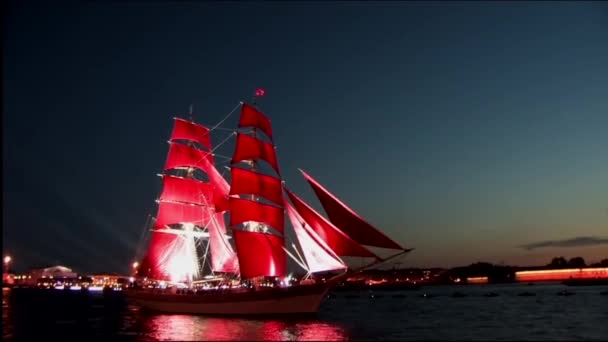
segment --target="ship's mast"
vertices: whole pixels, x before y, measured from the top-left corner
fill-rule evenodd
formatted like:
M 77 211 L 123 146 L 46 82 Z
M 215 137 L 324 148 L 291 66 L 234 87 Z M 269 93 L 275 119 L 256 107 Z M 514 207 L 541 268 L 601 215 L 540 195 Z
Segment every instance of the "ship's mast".
M 193 167 L 189 167 L 186 172 L 186 178 L 190 179 L 194 179 L 194 169 Z M 187 278 L 186 280 L 188 288 L 192 287 L 193 278 L 193 274 L 190 272 L 187 273 Z M 194 105 L 190 104 L 189 109 L 189 118 L 190 122 L 193 122 L 193 106 Z M 192 236 L 191 234 L 186 234 L 187 242 L 187 244 L 190 244 Z M 188 142 L 188 147 L 193 147 L 193 143 L 192 142 Z M 196 244 L 194 247 L 195 251 L 194 251 L 197 256 L 197 261 L 198 259 L 198 255 L 196 252 Z M 188 227 L 187 229 L 193 230 L 195 228 L 193 227 Z M 186 229 L 186 226 L 181 228 Z M 187 232 L 190 233 L 192 232 Z
M 252 171 L 257 171 L 257 161 L 254 159 L 252 159 L 251 162 L 251 167 Z M 257 101 L 257 96 L 255 93 L 252 98 L 252 107 L 253 105 L 256 109 L 257 108 L 257 104 L 256 99 Z M 254 125 L 253 130 L 253 136 L 256 140 L 257 138 L 257 129 Z M 255 195 L 252 194 L 251 197 L 252 200 L 257 200 Z
M 254 158 L 247 162 L 250 166 L 252 171 L 257 171 L 257 162 Z M 253 107 L 257 109 L 257 97 L 258 97 L 256 93 L 252 96 L 251 104 Z M 257 225 L 250 224 L 248 228 L 249 231 L 256 231 L 260 225 L 256 224 Z M 257 129 L 255 126 L 252 128 L 252 132 L 253 138 L 257 139 Z M 253 194 L 250 195 L 250 199 L 253 201 L 257 201 L 257 197 Z
M 258 96 L 257 89 L 253 96 L 252 95 L 251 105 L 258 110 L 259 110 L 257 103 Z M 251 280 L 253 284 L 256 288 L 260 286 L 264 279 L 264 277 L 258 277 Z M 254 158 L 251 161 L 251 170 L 255 172 L 257 171 L 257 162 Z M 252 231 L 258 231 L 262 228 L 260 224 L 257 224 L 249 229 Z M 258 139 L 257 127 L 252 127 L 253 138 Z M 252 193 L 251 198 L 252 201 L 258 201 L 257 197 Z
M 199 272 L 203 270 L 205 266 L 203 262 L 202 269 L 200 264 L 199 266 L 198 250 L 197 252 L 196 242 L 194 240 L 194 236 L 192 233 L 195 227 L 183 227 L 181 228 L 188 231 L 185 232 L 185 236 L 188 240 L 187 243 L 190 244 L 192 243 L 194 248 L 194 253 L 196 256 L 197 263 L 197 268 L 199 268 Z M 196 179 L 194 175 L 195 169 L 194 167 L 187 167 L 185 178 L 192 179 Z M 190 122 L 194 122 L 193 115 L 193 104 L 190 104 L 188 114 L 188 118 Z M 186 279 L 188 287 L 192 287 L 193 281 L 193 274 L 189 272 Z M 194 147 L 194 143 L 190 141 L 186 144 L 190 147 Z M 208 252 L 208 248 L 206 248 L 204 260 L 206 261 L 206 253 Z
M 194 178 L 194 169 L 193 167 L 189 167 L 187 170 L 186 178 Z M 189 118 L 190 122 L 193 122 L 193 107 L 192 103 L 189 107 Z M 189 148 L 193 146 L 193 143 L 189 141 L 188 144 Z

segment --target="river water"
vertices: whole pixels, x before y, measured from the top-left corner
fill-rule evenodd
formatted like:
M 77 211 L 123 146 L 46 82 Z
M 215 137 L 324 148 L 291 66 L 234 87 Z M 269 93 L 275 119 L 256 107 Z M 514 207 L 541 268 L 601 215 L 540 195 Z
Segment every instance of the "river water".
M 326 300 L 316 318 L 303 320 L 213 318 L 187 315 L 158 315 L 141 312 L 137 306 L 90 302 L 75 305 L 23 303 L 7 300 L 10 291 L 3 291 L 3 340 L 29 340 L 33 338 L 78 337 L 85 341 L 88 336 L 134 341 L 167 340 L 191 341 L 214 340 L 262 340 L 277 341 L 322 340 L 326 341 L 393 340 L 583 340 L 608 340 L 608 286 L 569 287 L 559 284 L 547 284 L 531 286 L 513 284 L 509 285 L 450 286 L 429 286 L 417 291 L 390 292 L 343 292 L 334 294 Z M 573 294 L 566 296 L 558 294 L 565 290 Z

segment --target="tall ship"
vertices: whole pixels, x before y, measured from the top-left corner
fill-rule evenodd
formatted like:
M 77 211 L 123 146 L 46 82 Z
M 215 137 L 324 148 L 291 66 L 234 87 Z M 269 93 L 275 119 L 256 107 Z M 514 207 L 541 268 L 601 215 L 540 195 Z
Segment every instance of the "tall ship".
M 242 102 L 225 118 L 216 125 L 209 127 L 193 122 L 191 109 L 189 119 L 174 118 L 168 151 L 162 174 L 162 185 L 155 217 L 146 229 L 150 234 L 141 262 L 137 264 L 135 285 L 125 290 L 126 296 L 144 309 L 163 312 L 220 315 L 306 314 L 316 313 L 329 290 L 352 274 L 410 252 L 366 221 L 305 171 L 299 170 L 316 195 L 328 217 L 326 218 L 287 187 L 282 178 L 270 120 L 256 103 L 265 92 L 259 88 L 249 103 Z M 238 125 L 232 129 L 219 126 L 240 109 Z M 218 154 L 218 148 L 234 138 L 234 149 L 228 157 Z M 355 269 L 348 266 L 344 257 L 357 257 L 366 262 Z M 227 133 L 226 137 L 215 146 L 210 135 L 214 130 Z M 383 258 L 368 247 L 393 250 L 392 254 Z

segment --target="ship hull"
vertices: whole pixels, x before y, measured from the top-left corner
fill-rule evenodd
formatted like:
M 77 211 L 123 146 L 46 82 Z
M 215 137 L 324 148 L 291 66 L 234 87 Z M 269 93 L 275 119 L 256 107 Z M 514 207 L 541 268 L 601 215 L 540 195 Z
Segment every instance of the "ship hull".
M 261 315 L 308 314 L 314 314 L 318 312 L 319 308 L 329 289 L 327 286 L 309 285 L 282 289 L 272 289 L 236 292 L 232 291 L 200 294 L 178 294 L 162 293 L 140 290 L 129 290 L 125 292 L 128 298 L 143 309 L 156 312 L 169 313 L 212 315 L 254 316 Z

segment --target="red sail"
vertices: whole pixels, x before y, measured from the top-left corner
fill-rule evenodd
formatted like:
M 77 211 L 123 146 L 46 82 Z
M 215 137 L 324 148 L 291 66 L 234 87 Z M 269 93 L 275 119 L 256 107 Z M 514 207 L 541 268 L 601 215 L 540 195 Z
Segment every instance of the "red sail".
M 195 142 L 208 149 L 211 150 L 211 144 L 209 132 L 208 128 L 186 120 L 179 118 L 174 118 L 175 120 L 173 131 L 171 135 L 171 140 L 185 140 Z
M 252 126 L 259 129 L 265 133 L 270 139 L 272 141 L 273 139 L 271 123 L 268 117 L 267 117 L 251 105 L 243 104 L 242 107 L 240 120 L 238 126 L 243 127 Z
M 284 239 L 278 236 L 254 232 L 235 230 L 233 232 L 240 268 L 241 278 L 245 279 L 249 279 L 262 276 L 279 277 L 284 277 L 286 274 L 286 257 L 283 249 L 284 243 Z
M 377 257 L 376 255 L 350 238 L 326 219 L 318 213 L 290 191 L 285 189 L 296 210 L 305 221 L 317 234 L 337 255 L 342 256 Z
M 269 163 L 278 174 L 280 174 L 275 150 L 273 145 L 260 140 L 245 134 L 237 133 L 236 146 L 232 159 L 232 164 L 246 160 L 260 159 Z
M 350 208 L 343 203 L 304 171 L 300 170 L 313 189 L 319 199 L 329 218 L 333 224 L 343 231 L 355 241 L 361 244 L 366 245 L 394 249 L 405 249 L 389 238 L 362 218 Z
M 274 206 L 261 203 L 254 201 L 233 197 L 229 197 L 230 209 L 230 225 L 232 226 L 251 221 L 263 223 L 273 228 L 282 234 L 284 233 L 284 216 L 283 209 Z
M 213 214 L 211 222 L 208 229 L 210 235 L 209 240 L 211 254 L 212 268 L 214 272 L 221 272 L 239 274 L 239 268 L 238 259 L 232 247 L 228 241 L 226 235 L 226 231 L 225 220 L 223 212 L 229 209 L 228 193 L 230 187 L 226 180 L 218 171 L 215 166 L 211 165 L 208 172 L 209 180 L 213 190 L 213 198 L 215 206 L 215 214 Z
M 151 237 L 147 254 L 139 269 L 138 274 L 144 276 L 157 280 L 182 280 L 180 279 L 173 279 L 177 276 L 172 268 L 175 263 L 180 260 L 185 248 L 184 240 L 178 235 L 170 233 L 170 229 L 166 229 L 166 232 L 160 231 L 153 231 Z
M 214 203 L 216 208 L 216 212 L 220 213 L 229 209 L 228 196 L 230 186 L 224 177 L 222 176 L 214 165 L 210 165 L 207 173 L 210 182 L 213 188 L 214 199 Z
M 232 179 L 230 191 L 230 195 L 239 194 L 251 194 L 261 196 L 280 205 L 283 203 L 281 180 L 274 177 L 262 174 L 256 172 L 235 167 L 231 168 L 231 179 Z
M 200 205 L 207 205 L 213 198 L 212 188 L 210 184 L 192 179 L 185 178 L 169 175 L 163 175 L 163 190 L 160 197 L 160 200 L 169 201 L 175 201 L 179 202 L 192 203 Z
M 226 236 L 226 229 L 223 213 L 216 213 L 211 218 L 209 226 L 208 224 L 209 240 L 209 244 L 211 255 L 211 266 L 214 272 L 221 272 L 239 274 L 239 268 L 238 259 Z
M 165 165 L 164 170 L 167 170 L 182 167 L 195 167 L 207 173 L 208 174 L 213 162 L 211 153 L 202 151 L 198 149 L 186 145 L 175 143 L 170 143 L 170 146 Z
M 312 273 L 335 270 L 348 268 L 331 249 L 310 227 L 289 202 L 285 199 L 284 204 L 300 245 L 305 259 L 309 269 L 308 271 Z
M 154 228 L 163 228 L 170 224 L 189 223 L 201 226 L 206 226 L 209 222 L 210 219 L 209 208 L 204 206 L 193 205 L 175 202 L 167 202 L 161 201 L 159 205 L 158 213 Z

